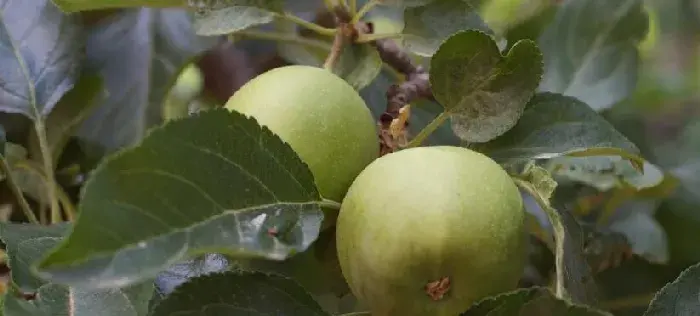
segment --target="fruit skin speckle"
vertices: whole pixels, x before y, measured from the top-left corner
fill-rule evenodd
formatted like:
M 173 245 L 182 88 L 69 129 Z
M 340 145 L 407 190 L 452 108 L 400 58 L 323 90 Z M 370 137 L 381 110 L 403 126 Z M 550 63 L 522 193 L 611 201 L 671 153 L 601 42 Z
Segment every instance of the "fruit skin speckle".
M 371 309 L 375 316 L 449 315 L 454 316 L 466 311 L 471 304 L 484 297 L 515 289 L 526 264 L 526 240 L 525 213 L 520 192 L 505 170 L 487 156 L 465 148 L 443 146 L 411 148 L 387 155 L 374 161 L 356 178 L 343 201 L 337 224 L 337 249 L 342 272 L 356 297 Z

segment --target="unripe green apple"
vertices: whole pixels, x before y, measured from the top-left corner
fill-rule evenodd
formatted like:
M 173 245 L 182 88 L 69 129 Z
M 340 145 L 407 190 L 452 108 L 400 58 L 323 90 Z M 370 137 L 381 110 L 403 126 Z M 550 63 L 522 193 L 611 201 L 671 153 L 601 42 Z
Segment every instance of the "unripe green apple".
M 526 264 L 526 231 L 523 201 L 518 189 L 505 170 L 487 156 L 465 148 L 446 146 L 407 148 L 379 158 L 364 169 L 352 184 L 343 202 L 336 225 L 337 251 L 342 272 L 356 298 L 370 308 L 373 316 L 410 316 L 414 315 L 455 316 L 465 311 L 475 302 L 486 297 L 515 289 Z
M 290 145 L 293 149 L 308 166 L 314 176 L 319 191 L 323 197 L 340 202 L 354 179 L 367 165 L 378 157 L 379 147 L 375 121 L 367 105 L 354 88 L 343 79 L 323 68 L 299 65 L 293 65 L 272 69 L 254 78 L 241 87 L 227 102 L 225 107 L 255 118 L 259 124 L 264 125 Z

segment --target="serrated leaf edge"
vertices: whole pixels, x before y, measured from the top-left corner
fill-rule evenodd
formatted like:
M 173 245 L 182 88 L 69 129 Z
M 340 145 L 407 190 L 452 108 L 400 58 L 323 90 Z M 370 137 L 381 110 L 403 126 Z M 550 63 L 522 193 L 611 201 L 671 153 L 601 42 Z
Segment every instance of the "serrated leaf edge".
M 138 141 L 135 145 L 119 149 L 110 155 L 103 158 L 101 162 L 90 172 L 88 178 L 85 182 L 80 191 L 80 200 L 82 200 L 86 191 L 94 180 L 96 174 L 100 174 L 115 161 L 126 155 L 138 150 L 154 134 L 162 133 L 173 125 L 176 125 L 185 120 L 191 120 L 208 115 L 217 115 L 216 112 L 221 112 L 227 115 L 236 115 L 246 120 L 255 122 L 262 132 L 275 137 L 291 150 L 297 156 L 293 159 L 305 166 L 309 175 L 313 181 L 314 191 L 309 193 L 317 195 L 318 202 L 323 201 L 321 197 L 312 174 L 308 165 L 298 155 L 289 144 L 274 133 L 266 126 L 258 123 L 255 118 L 233 111 L 223 108 L 217 108 L 194 113 L 189 116 L 177 118 L 166 122 L 160 125 L 147 130 L 143 138 Z M 69 263 L 65 263 L 67 262 L 45 266 L 46 259 L 50 257 L 65 245 L 69 240 L 75 228 L 79 223 L 81 216 L 78 215 L 74 223 L 67 229 L 61 242 L 41 259 L 34 264 L 34 271 L 41 274 L 42 268 L 47 268 L 53 266 L 74 267 L 104 255 L 108 255 L 112 253 L 111 251 L 103 251 L 95 252 L 90 255 L 77 260 L 73 260 Z M 131 243 L 120 249 L 124 249 L 136 246 L 139 243 Z M 78 206 L 79 214 L 82 212 L 82 207 Z M 223 215 L 228 214 L 225 212 L 217 215 Z M 152 236 L 149 238 L 156 238 L 160 236 Z M 255 208 L 260 205 L 248 207 Z

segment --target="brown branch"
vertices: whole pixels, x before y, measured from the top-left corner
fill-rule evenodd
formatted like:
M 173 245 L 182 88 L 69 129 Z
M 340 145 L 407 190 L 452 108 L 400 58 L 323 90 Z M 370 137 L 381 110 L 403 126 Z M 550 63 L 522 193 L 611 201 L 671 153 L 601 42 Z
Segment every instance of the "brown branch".
M 427 99 L 434 100 L 430 85 L 428 72 L 421 65 L 415 65 L 408 54 L 403 50 L 391 39 L 379 39 L 371 43 L 377 50 L 382 61 L 391 66 L 406 77 L 406 81 L 399 84 L 395 84 L 390 87 L 387 92 L 387 104 L 385 112 L 381 115 L 379 120 L 380 128 L 379 136 L 380 140 L 380 154 L 383 155 L 390 153 L 396 150 L 398 146 L 395 135 L 391 135 L 390 128 L 393 121 L 399 118 L 400 110 L 405 106 L 419 99 Z M 371 33 L 371 24 L 366 27 L 358 27 L 359 31 L 365 33 Z

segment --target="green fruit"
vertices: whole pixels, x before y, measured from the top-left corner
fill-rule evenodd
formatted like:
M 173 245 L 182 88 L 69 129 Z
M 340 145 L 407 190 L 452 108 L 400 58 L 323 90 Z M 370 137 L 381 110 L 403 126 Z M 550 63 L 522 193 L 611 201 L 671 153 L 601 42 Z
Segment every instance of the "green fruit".
M 386 155 L 370 164 L 353 182 L 343 202 L 336 225 L 337 251 L 342 272 L 355 296 L 372 310 L 372 316 L 458 315 L 468 309 L 472 303 L 482 298 L 515 289 L 525 267 L 526 259 L 526 231 L 523 201 L 518 189 L 507 173 L 489 157 L 465 148 L 442 146 L 412 148 Z
M 227 102 L 225 107 L 255 118 L 260 124 L 264 125 L 290 145 L 311 170 L 320 193 L 324 197 L 338 202 L 342 200 L 349 186 L 362 169 L 378 157 L 379 147 L 375 121 L 365 102 L 355 90 L 345 80 L 322 68 L 298 65 L 274 68 L 254 78 L 241 87 Z

